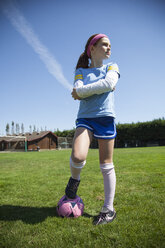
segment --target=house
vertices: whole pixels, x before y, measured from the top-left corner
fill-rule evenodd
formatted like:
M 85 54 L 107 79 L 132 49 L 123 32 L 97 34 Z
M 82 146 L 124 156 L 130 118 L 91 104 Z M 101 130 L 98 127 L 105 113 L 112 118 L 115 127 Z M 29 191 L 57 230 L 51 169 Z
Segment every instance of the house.
M 24 151 L 25 147 L 25 141 L 26 137 L 22 136 L 3 136 L 1 137 L 0 138 L 0 151 L 11 150 L 21 150 L 23 149 Z
M 38 132 L 34 132 L 31 134 L 29 133 L 25 135 L 27 139 L 27 146 L 28 150 L 48 149 L 56 149 L 58 145 L 58 143 L 57 136 L 53 133 L 50 131 L 42 131 L 44 132 L 36 133 Z
M 0 151 L 9 150 L 26 150 L 25 146 L 26 147 L 27 145 L 27 150 L 31 150 L 50 149 L 56 149 L 58 145 L 58 139 L 56 135 L 50 131 L 44 131 L 39 133 L 35 132 L 31 133 L 33 134 L 27 133 L 23 135 L 16 136 L 6 136 L 0 137 Z

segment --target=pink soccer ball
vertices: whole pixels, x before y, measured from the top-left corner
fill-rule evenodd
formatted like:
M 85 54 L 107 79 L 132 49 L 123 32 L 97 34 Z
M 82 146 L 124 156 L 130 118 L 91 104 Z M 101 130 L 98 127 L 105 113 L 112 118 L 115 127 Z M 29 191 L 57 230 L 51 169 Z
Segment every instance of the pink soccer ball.
M 84 204 L 82 200 L 79 196 L 75 196 L 77 197 L 74 199 L 68 199 L 65 194 L 59 201 L 58 203 L 57 210 L 59 216 L 64 217 L 72 217 L 76 218 L 82 215 L 83 213 L 84 208 Z

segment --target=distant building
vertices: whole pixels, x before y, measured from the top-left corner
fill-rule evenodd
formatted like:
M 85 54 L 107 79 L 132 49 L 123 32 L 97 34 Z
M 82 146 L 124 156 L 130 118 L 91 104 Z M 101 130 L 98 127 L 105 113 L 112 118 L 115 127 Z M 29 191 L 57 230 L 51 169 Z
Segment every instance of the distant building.
M 49 131 L 42 131 L 44 132 L 36 133 L 38 132 L 34 132 L 31 134 L 26 134 L 27 142 L 28 151 L 29 150 L 34 150 L 43 149 L 47 149 L 51 150 L 52 149 L 56 149 L 58 145 L 57 136 L 53 133 Z
M 0 151 L 13 150 L 24 150 L 25 148 L 25 141 L 26 137 L 22 136 L 23 137 L 19 136 L 3 136 L 1 137 L 0 138 Z
M 58 145 L 58 139 L 56 135 L 50 131 L 44 131 L 39 133 L 35 132 L 31 133 L 33 134 L 28 133 L 18 136 L 8 136 L 0 137 L 0 151 L 11 150 L 25 150 L 25 141 L 27 141 L 27 150 L 31 150 L 49 149 L 49 150 L 53 149 L 57 149 Z

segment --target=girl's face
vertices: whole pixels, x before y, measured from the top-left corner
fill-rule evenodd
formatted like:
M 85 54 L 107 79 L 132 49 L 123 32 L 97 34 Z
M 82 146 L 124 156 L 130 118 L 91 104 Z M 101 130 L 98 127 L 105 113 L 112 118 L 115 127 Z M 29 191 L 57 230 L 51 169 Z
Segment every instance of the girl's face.
M 100 60 L 101 58 L 101 60 L 108 59 L 110 57 L 111 53 L 111 45 L 109 39 L 105 37 L 101 38 L 97 43 L 97 44 L 91 47 L 91 58 Z

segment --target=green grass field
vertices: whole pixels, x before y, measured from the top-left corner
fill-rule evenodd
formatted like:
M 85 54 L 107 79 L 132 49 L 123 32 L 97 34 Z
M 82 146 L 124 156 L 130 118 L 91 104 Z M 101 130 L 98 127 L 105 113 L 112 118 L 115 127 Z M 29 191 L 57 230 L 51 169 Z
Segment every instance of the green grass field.
M 56 215 L 56 206 L 58 201 L 62 196 L 70 174 L 69 164 L 70 150 L 40 152 L 16 153 L 0 153 L 0 248 L 46 248 L 81 247 L 85 248 L 89 247 L 136 248 L 161 248 L 165 247 L 165 147 L 153 147 L 147 148 L 115 149 L 114 160 L 117 178 L 117 184 L 115 200 L 115 207 L 117 214 L 117 218 L 110 224 L 99 226 L 92 226 L 93 217 L 99 212 L 103 202 L 104 196 L 102 175 L 99 168 L 98 155 L 98 150 L 90 150 L 88 156 L 87 163 L 82 172 L 81 177 L 81 182 L 78 193 L 84 201 L 85 207 L 83 216 L 77 219 L 61 218 Z

